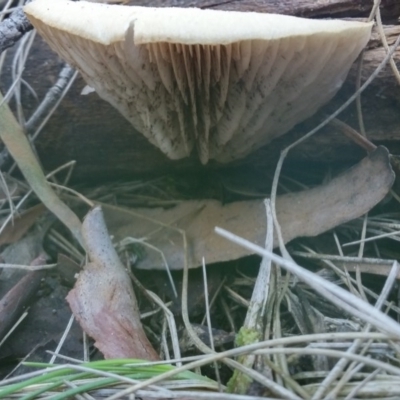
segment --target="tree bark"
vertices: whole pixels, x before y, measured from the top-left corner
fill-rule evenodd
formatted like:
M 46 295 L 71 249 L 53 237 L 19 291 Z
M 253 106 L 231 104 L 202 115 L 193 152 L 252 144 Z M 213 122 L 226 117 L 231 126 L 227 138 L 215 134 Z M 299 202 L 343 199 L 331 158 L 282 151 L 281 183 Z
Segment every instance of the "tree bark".
M 145 139 L 116 111 L 94 93 L 83 97 L 80 93 L 85 84 L 79 77 L 43 130 L 35 143 L 45 169 L 50 170 L 70 160 L 77 160 L 74 177 L 79 180 L 95 179 L 100 180 L 141 176 L 145 174 L 159 174 L 168 171 L 198 171 L 203 168 L 195 158 L 176 161 L 171 161 Z M 366 18 L 374 1 L 354 0 L 249 0 L 134 0 L 129 4 L 151 6 L 181 6 L 233 10 L 280 13 L 311 17 L 337 17 Z M 366 129 L 369 139 L 375 143 L 387 145 L 392 153 L 400 153 L 400 115 L 398 108 L 400 89 L 388 65 L 362 96 L 362 103 Z M 364 152 L 343 136 L 336 128 L 328 126 L 314 137 L 292 151 L 288 161 L 325 163 L 337 160 L 341 163 L 353 163 L 363 156 Z M 334 99 L 313 117 L 295 127 L 292 131 L 251 155 L 235 164 L 253 164 L 263 168 L 273 167 L 281 149 L 316 125 L 326 114 L 335 110 L 354 92 L 357 70 L 355 65 L 342 89 Z M 56 81 L 63 64 L 38 37 L 29 56 L 23 77 L 33 88 L 41 101 Z M 381 12 L 389 45 L 395 41 L 400 32 L 400 26 L 395 24 L 400 14 L 400 0 L 382 0 Z M 365 53 L 362 74 L 362 82 L 370 76 L 386 54 L 378 34 L 374 33 Z M 37 106 L 37 102 L 29 91 L 22 87 L 22 103 L 28 119 Z M 9 50 L 1 80 L 2 91 L 11 85 L 10 70 L 15 49 Z M 358 130 L 356 110 L 354 104 L 338 117 Z M 400 68 L 400 48 L 394 55 L 395 61 Z M 205 168 L 212 170 L 222 167 L 214 162 Z

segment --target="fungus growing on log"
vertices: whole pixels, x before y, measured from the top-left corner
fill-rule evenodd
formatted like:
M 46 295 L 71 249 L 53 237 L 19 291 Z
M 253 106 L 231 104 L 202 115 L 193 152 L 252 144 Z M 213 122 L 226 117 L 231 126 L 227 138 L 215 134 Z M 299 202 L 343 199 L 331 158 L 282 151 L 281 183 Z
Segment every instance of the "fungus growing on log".
M 313 20 L 281 15 L 222 11 L 187 8 L 154 8 L 101 4 L 82 1 L 56 0 L 35 0 L 24 7 L 27 16 L 41 35 L 62 58 L 79 70 L 88 84 L 104 99 L 113 105 L 140 133 L 172 159 L 187 157 L 196 151 L 202 163 L 214 159 L 220 162 L 228 162 L 244 156 L 286 132 L 299 122 L 310 116 L 322 105 L 331 99 L 341 86 L 352 64 L 369 39 L 372 23 L 332 20 Z

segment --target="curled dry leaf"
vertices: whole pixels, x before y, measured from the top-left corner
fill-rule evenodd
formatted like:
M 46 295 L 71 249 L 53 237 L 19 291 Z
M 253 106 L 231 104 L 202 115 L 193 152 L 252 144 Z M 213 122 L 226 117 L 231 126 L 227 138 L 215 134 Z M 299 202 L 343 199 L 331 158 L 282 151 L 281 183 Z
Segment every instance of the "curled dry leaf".
M 129 276 L 121 262 L 111 242 L 100 207 L 96 207 L 88 213 L 83 223 L 82 234 L 90 261 L 79 275 L 75 286 L 67 296 L 67 300 L 75 316 L 86 333 L 94 339 L 96 345 L 106 358 L 136 358 L 150 360 L 158 359 L 157 354 L 148 340 L 142 328 L 135 295 L 131 286 Z
M 155 250 L 143 245 L 145 255 L 136 265 L 143 269 L 166 268 L 159 251 L 163 253 L 171 269 L 182 269 L 185 261 L 185 254 L 183 232 L 185 232 L 187 243 L 187 260 L 189 267 L 196 267 L 201 264 L 202 256 L 209 263 L 232 260 L 251 254 L 249 250 L 237 246 L 219 237 L 214 232 L 214 227 L 219 226 L 259 245 L 264 245 L 266 227 L 265 216 L 265 207 L 262 200 L 237 202 L 225 205 L 213 200 L 186 201 L 169 210 L 161 209 L 139 209 L 132 211 L 110 206 L 104 206 L 105 217 L 111 233 L 117 241 L 127 237 L 142 238 L 160 251 Z M 279 196 L 277 200 L 277 216 L 282 228 L 283 237 L 285 242 L 301 236 L 314 236 L 363 215 L 379 202 L 388 192 L 394 181 L 394 175 L 390 165 L 388 152 L 384 147 L 380 147 L 348 171 L 333 179 L 328 183 L 305 191 Z M 273 245 L 278 245 L 275 237 Z

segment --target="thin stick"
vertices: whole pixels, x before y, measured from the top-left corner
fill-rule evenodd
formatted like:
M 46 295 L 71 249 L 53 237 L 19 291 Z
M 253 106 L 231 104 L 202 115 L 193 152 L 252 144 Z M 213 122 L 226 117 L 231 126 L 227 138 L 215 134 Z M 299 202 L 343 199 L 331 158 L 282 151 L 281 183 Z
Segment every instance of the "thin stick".
M 381 9 L 377 8 L 376 13 L 376 17 L 377 27 L 379 34 L 381 38 L 381 41 L 384 47 L 387 52 L 389 51 L 389 46 L 383 29 L 383 25 L 382 23 L 380 10 Z M 393 55 L 390 59 L 390 65 L 392 69 L 392 71 L 399 85 L 400 85 L 400 74 L 393 57 Z
M 351 140 L 361 147 L 369 153 L 376 150 L 377 146 L 375 145 L 365 137 L 358 132 L 347 124 L 340 120 L 335 118 L 329 123 L 341 130 L 341 132 Z
M 207 321 L 207 325 L 211 350 L 215 351 L 214 339 L 212 331 L 212 327 L 210 311 L 210 306 L 208 294 L 208 288 L 207 273 L 204 256 L 202 259 L 202 267 L 204 287 L 204 297 L 205 305 L 206 313 L 205 311 Z M 214 363 L 214 368 L 220 392 L 224 391 L 223 390 L 223 384 L 222 386 L 218 365 L 215 361 Z
M 394 44 L 383 60 L 371 75 L 360 88 L 357 92 L 352 95 L 344 104 L 317 126 L 299 139 L 294 142 L 282 151 L 275 170 L 271 192 L 271 206 L 273 214 L 275 227 L 281 253 L 285 258 L 290 259 L 290 256 L 285 247 L 281 229 L 278 219 L 277 221 L 276 206 L 276 201 L 279 178 L 282 169 L 283 163 L 290 150 L 309 138 L 329 123 L 335 118 L 344 110 L 364 91 L 383 69 L 394 53 L 400 43 L 400 34 Z
M 25 127 L 28 133 L 33 133 L 39 126 L 44 116 L 50 112 L 54 104 L 58 104 L 58 100 L 62 97 L 65 89 L 68 85 L 75 73 L 75 70 L 66 63 L 59 74 L 58 78 L 56 82 L 47 92 L 42 102 L 41 103 L 27 122 Z
M 188 280 L 187 245 L 187 240 L 185 232 L 181 231 L 184 244 L 185 260 L 183 272 L 182 287 L 182 318 L 186 329 L 191 339 L 196 347 L 205 354 L 209 354 L 217 356 L 218 355 L 198 337 L 190 322 L 187 303 L 188 301 Z M 300 400 L 300 397 L 283 387 L 275 383 L 273 380 L 266 377 L 262 374 L 258 372 L 246 367 L 235 361 L 230 359 L 223 359 L 222 361 L 232 368 L 238 370 L 244 374 L 248 375 L 252 379 L 260 383 L 274 393 L 288 400 Z M 117 396 L 113 396 L 108 400 L 113 400 L 121 397 L 126 394 L 132 393 L 139 389 L 137 386 L 121 392 Z
M 175 359 L 180 359 L 181 357 L 180 349 L 179 345 L 178 334 L 174 316 L 170 309 L 167 306 L 161 299 L 161 298 L 154 293 L 149 290 L 145 289 L 147 293 L 156 304 L 164 311 L 166 320 L 169 328 L 170 332 L 171 341 Z M 177 362 L 176 366 L 181 366 L 182 364 L 181 362 Z
M 59 342 L 49 362 L 50 364 L 54 364 L 55 361 L 71 329 L 73 323 L 75 319 L 73 314 L 71 314 L 70 318 L 67 325 Z
M 38 107 L 32 116 L 25 125 L 25 128 L 28 135 L 29 142 L 33 144 L 34 141 L 42 130 L 61 102 L 69 90 L 78 75 L 77 71 L 73 70 L 70 66 L 66 64 L 60 73 L 57 82 L 50 88 L 41 104 Z M 11 173 L 14 169 L 16 164 L 13 164 L 8 172 Z
M 285 259 L 225 230 L 218 227 L 214 229 L 217 233 L 231 241 L 251 250 L 257 254 L 268 257 L 274 262 L 283 267 L 288 271 L 293 274 L 306 283 L 318 293 L 346 311 L 358 318 L 370 323 L 378 329 L 400 338 L 400 325 L 395 321 L 372 306 L 353 295 L 342 288 L 301 267 L 292 261 Z
M 355 398 L 359 390 L 363 387 L 369 382 L 373 379 L 381 372 L 380 369 L 377 369 L 370 374 L 363 380 L 358 383 L 359 384 L 355 386 L 345 398 L 344 400 L 351 400 Z M 358 364 L 361 365 L 363 364 Z

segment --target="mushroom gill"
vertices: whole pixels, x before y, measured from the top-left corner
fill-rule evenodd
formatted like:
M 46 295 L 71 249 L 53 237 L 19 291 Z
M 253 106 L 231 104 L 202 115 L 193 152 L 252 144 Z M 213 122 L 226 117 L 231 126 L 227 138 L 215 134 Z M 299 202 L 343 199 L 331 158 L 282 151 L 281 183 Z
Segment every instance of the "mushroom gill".
M 203 10 L 190 8 L 156 8 L 134 7 L 62 0 L 35 0 L 24 7 L 25 11 L 34 26 L 53 49 L 66 61 L 77 68 L 87 82 L 104 99 L 113 105 L 140 133 L 172 159 L 178 159 L 189 156 L 195 148 L 202 163 L 207 163 L 210 158 L 224 163 L 242 157 L 286 132 L 299 122 L 310 116 L 322 105 L 331 99 L 341 86 L 352 64 L 369 39 L 372 25 L 368 23 L 334 20 L 313 20 L 281 15 Z

